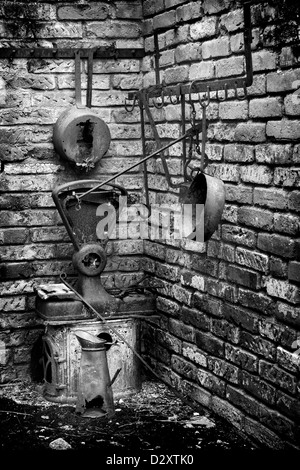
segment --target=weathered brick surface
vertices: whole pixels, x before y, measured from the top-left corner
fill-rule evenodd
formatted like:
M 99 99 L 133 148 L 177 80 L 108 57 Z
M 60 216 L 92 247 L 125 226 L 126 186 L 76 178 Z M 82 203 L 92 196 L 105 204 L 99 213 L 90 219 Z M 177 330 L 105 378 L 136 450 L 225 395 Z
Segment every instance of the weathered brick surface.
M 251 372 L 256 372 L 258 368 L 258 360 L 255 355 L 241 349 L 240 347 L 234 346 L 230 344 L 225 344 L 225 358 L 231 362 L 232 362 L 238 366 Z
M 296 381 L 295 377 L 276 366 L 263 360 L 259 361 L 259 374 L 266 380 L 276 384 L 277 385 L 292 394 L 295 394 L 296 390 Z
M 246 331 L 242 331 L 240 337 L 240 343 L 242 347 L 254 353 L 267 358 L 275 360 L 276 352 L 275 346 L 271 342 L 264 339 L 259 336 L 253 335 Z
M 291 238 L 285 236 L 274 234 L 259 233 L 258 235 L 257 244 L 258 248 L 265 252 L 272 253 L 281 257 L 288 258 L 294 258 L 296 254 L 296 249 L 295 240 Z
M 236 266 L 228 266 L 227 273 L 227 279 L 230 281 L 246 287 L 249 287 L 253 289 L 258 289 L 260 286 L 261 278 L 259 274 L 255 272 L 248 269 L 243 268 Z
M 259 377 L 251 374 L 247 372 L 243 372 L 241 381 L 243 386 L 249 393 L 258 398 L 264 402 L 270 405 L 275 403 L 276 389 L 271 385 L 270 385 Z

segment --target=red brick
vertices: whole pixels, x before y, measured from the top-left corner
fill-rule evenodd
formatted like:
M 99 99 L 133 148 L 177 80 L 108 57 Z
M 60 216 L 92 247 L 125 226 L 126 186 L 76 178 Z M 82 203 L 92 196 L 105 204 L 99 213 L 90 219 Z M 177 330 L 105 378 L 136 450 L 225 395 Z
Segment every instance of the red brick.
M 212 61 L 204 61 L 206 62 L 196 63 L 191 65 L 189 70 L 188 77 L 189 80 L 200 80 L 209 79 L 214 77 L 214 62 Z M 177 81 L 181 77 L 177 75 Z
M 209 329 L 210 323 L 210 318 L 201 312 L 198 311 L 200 310 L 193 309 L 183 306 L 182 309 L 181 313 L 181 317 L 182 321 L 188 325 L 194 326 L 194 327 L 205 331 Z
M 276 354 L 276 350 L 274 344 L 264 339 L 259 336 L 253 335 L 246 331 L 241 331 L 240 340 L 240 345 L 245 349 L 249 350 L 255 354 L 257 354 L 266 358 L 275 360 Z
M 220 119 L 227 120 L 244 120 L 248 118 L 248 103 L 245 101 L 232 101 L 228 102 L 221 102 L 219 106 L 219 115 Z M 244 158 L 248 154 L 244 153 Z M 235 161 L 233 160 L 227 160 L 230 161 Z M 250 161 L 248 160 L 243 160 L 246 161 Z M 249 154 L 248 157 L 249 159 Z
M 221 16 L 220 25 L 228 31 L 230 32 L 238 30 L 243 28 L 244 24 L 243 10 L 242 9 L 239 9 L 231 11 L 230 12 Z
M 291 418 L 293 420 L 297 420 L 299 423 L 300 419 L 300 403 L 298 399 L 295 399 L 278 390 L 277 397 L 276 405 L 279 411 Z
M 182 376 L 187 379 L 191 379 L 196 382 L 197 374 L 197 368 L 195 365 L 188 361 L 178 356 L 172 355 L 171 360 L 171 366 L 174 371 Z
M 189 382 L 185 381 L 181 381 L 183 393 L 187 395 L 196 402 L 201 404 L 201 405 L 209 408 L 210 407 L 212 395 L 208 391 L 201 387 Z
M 286 300 L 291 303 L 296 304 L 300 303 L 300 290 L 296 286 L 291 284 L 287 281 L 271 278 L 266 281 L 266 288 L 268 295 L 281 299 Z
M 297 372 L 299 367 L 300 362 L 300 358 L 298 354 L 297 353 L 297 349 L 296 349 L 292 352 L 289 351 L 285 349 L 278 345 L 277 350 L 277 362 L 279 366 L 291 372 Z M 297 345 L 297 340 L 296 343 Z
M 276 138 L 278 140 L 296 140 L 300 138 L 300 125 L 299 121 L 295 120 L 282 119 L 281 121 L 268 121 L 266 131 L 267 136 Z
M 222 380 L 221 380 L 217 377 L 206 370 L 203 370 L 199 368 L 197 375 L 197 380 L 199 384 L 210 391 L 211 393 L 216 394 L 220 396 L 225 396 L 226 383 Z
M 244 421 L 244 415 L 235 407 L 228 403 L 229 402 L 213 395 L 212 400 L 212 410 L 218 415 L 230 422 L 234 426 L 239 429 L 242 429 Z
M 250 374 L 247 372 L 243 371 L 242 376 L 242 384 L 245 390 L 249 391 L 252 395 L 258 398 L 269 406 L 275 403 L 276 392 L 275 388 L 264 381 L 259 377 L 255 375 Z
M 229 341 L 232 343 L 237 344 L 239 341 L 239 328 L 237 327 L 233 327 L 231 323 L 225 320 L 221 319 L 212 319 L 212 325 L 211 330 L 213 334 L 224 339 L 225 341 Z
M 164 9 L 164 0 L 145 0 L 143 3 L 143 15 L 145 16 L 149 16 L 154 14 Z
M 290 187 L 300 187 L 300 169 L 296 167 L 287 168 L 283 168 L 277 167 L 274 171 L 274 184 L 279 186 Z
M 287 263 L 282 260 L 282 259 L 271 256 L 270 259 L 270 275 L 274 277 L 282 278 L 286 278 L 287 276 Z
M 123 1 L 119 1 L 115 4 L 117 5 L 116 12 L 116 18 L 133 19 L 143 19 L 142 5 L 134 1 L 132 2 Z
M 237 384 L 239 383 L 239 377 L 240 369 L 237 367 L 229 363 L 228 362 L 218 358 L 213 358 L 209 357 L 208 360 L 208 369 L 210 370 L 216 375 L 223 378 L 232 383 Z
M 200 352 L 198 348 L 193 345 L 192 344 L 183 342 L 182 347 L 182 353 L 183 357 L 188 359 L 199 366 L 206 367 L 207 365 L 207 355 Z M 178 352 L 181 353 L 181 351 Z
M 234 75 L 239 75 L 243 73 L 244 71 L 244 62 L 242 57 L 231 57 L 224 59 L 220 59 L 216 61 L 216 77 L 219 78 L 223 78 L 228 77 Z
M 192 298 L 192 292 L 187 289 L 175 284 L 174 284 L 172 288 L 172 294 L 177 301 L 185 304 L 189 306 L 191 306 Z
M 176 23 L 176 14 L 174 10 L 170 10 L 172 11 L 165 12 L 161 14 L 155 16 L 153 20 L 153 26 L 154 30 L 156 29 L 165 28 L 169 28 L 175 25 Z
M 252 227 L 259 228 L 265 230 L 271 230 L 273 227 L 273 213 L 266 210 L 256 208 L 252 207 L 243 206 L 239 208 L 238 215 L 238 223 L 246 225 Z
M 189 74 L 189 67 L 186 65 L 182 66 L 180 66 L 174 67 L 170 69 L 167 69 L 164 74 L 164 79 L 166 83 L 167 84 L 174 83 L 178 83 L 178 81 L 184 81 L 188 80 Z
M 265 315 L 272 315 L 274 312 L 274 303 L 272 299 L 265 295 L 261 293 L 250 291 L 240 288 L 239 287 L 238 299 L 239 303 L 246 307 L 257 310 Z
M 219 38 L 204 42 L 202 45 L 202 56 L 203 60 L 204 60 L 216 57 L 227 56 L 229 55 L 229 41 L 228 37 L 224 36 Z
M 205 312 L 213 316 L 220 317 L 221 315 L 221 301 L 214 299 L 211 298 L 206 295 L 195 292 L 193 295 L 193 307 L 197 309 L 201 312 Z
M 273 176 L 272 171 L 270 168 L 264 165 L 253 165 L 249 166 L 243 166 L 241 169 L 241 178 L 243 182 L 250 183 L 254 183 L 264 185 L 269 185 L 272 181 Z
M 242 328 L 254 333 L 258 331 L 258 318 L 250 311 L 245 310 L 245 309 L 228 304 L 224 303 L 222 306 L 222 311 L 224 316 L 227 320 L 235 325 L 239 326 Z
M 287 214 L 274 213 L 274 231 L 279 232 L 285 233 L 291 235 L 298 235 L 299 233 L 299 217 Z
M 28 241 L 28 230 L 24 228 L 7 228 L 9 229 L 4 229 L 0 230 L 0 245 L 2 244 L 6 245 L 17 244 L 22 244 Z
M 200 48 L 198 44 L 192 44 L 194 43 L 191 44 L 182 44 L 177 47 L 175 51 L 175 57 L 176 63 L 179 63 L 189 61 L 194 61 L 200 58 Z
M 171 315 L 172 316 L 178 317 L 180 314 L 181 309 L 179 305 L 175 302 L 172 300 L 168 299 L 158 296 L 156 302 L 157 308 L 163 312 L 164 312 Z
M 295 261 L 291 261 L 289 262 L 288 271 L 288 277 L 290 281 L 298 282 L 299 284 L 300 280 L 300 262 Z
M 269 363 L 263 360 L 259 360 L 259 375 L 263 377 L 266 380 L 271 382 L 280 388 L 282 388 L 292 394 L 296 394 L 296 380 L 294 376 L 288 373 L 276 366 L 272 363 Z
M 196 21 L 194 20 L 197 18 L 202 17 L 203 12 L 202 5 L 197 1 L 193 1 L 195 2 L 189 2 L 188 5 L 179 6 L 176 10 L 176 19 L 178 23 L 185 22 L 192 20 Z
M 243 162 L 247 163 L 255 161 L 254 160 L 254 148 L 251 146 L 242 145 L 236 144 L 227 144 L 224 148 L 224 160 L 228 162 Z M 225 109 L 226 111 L 226 107 L 225 105 Z
M 293 155 L 293 148 L 291 144 L 284 145 L 274 144 L 265 144 L 261 145 L 257 145 L 255 148 L 256 161 L 259 163 L 274 164 L 291 164 Z
M 194 338 L 194 328 L 188 325 L 186 325 L 180 321 L 170 318 L 169 323 L 169 332 L 182 339 L 186 341 L 193 342 Z
M 66 6 L 58 6 L 57 13 L 58 19 L 61 20 L 103 20 L 107 18 L 109 13 L 108 6 L 102 3 L 98 5 L 84 5 L 85 8 L 81 8 L 82 5 L 71 6 L 73 5 Z M 134 11 L 132 8 L 132 13 Z
M 224 357 L 224 342 L 219 339 L 208 333 L 203 332 L 199 331 L 196 331 L 195 336 L 195 342 L 198 348 L 209 353 L 219 357 Z
M 267 273 L 268 269 L 268 260 L 269 262 L 268 256 L 257 252 L 250 251 L 240 247 L 239 246 L 236 250 L 235 258 L 237 263 L 262 272 Z
M 294 191 L 290 193 L 288 200 L 289 209 L 295 211 L 300 212 L 300 191 Z
M 252 416 L 259 417 L 262 407 L 262 405 L 242 390 L 235 388 L 228 384 L 226 391 L 226 399 L 227 399 L 243 411 Z
M 293 85 L 295 81 L 300 80 L 300 69 L 293 69 L 295 70 L 279 71 L 267 74 L 267 92 L 278 92 L 289 91 L 294 89 L 294 85 Z
M 276 311 L 275 312 L 276 317 L 281 321 L 297 328 L 299 328 L 300 326 L 300 307 L 295 308 L 297 307 L 291 305 L 285 304 L 287 303 L 278 302 Z
M 259 326 L 259 332 L 261 336 L 270 340 L 285 347 L 290 348 L 292 343 L 296 338 L 296 332 L 292 328 L 288 328 L 285 326 L 272 320 L 265 319 L 260 321 Z M 275 313 L 276 316 L 276 310 Z
M 240 184 L 236 185 L 227 184 L 226 187 L 226 199 L 227 201 L 238 202 L 242 204 L 252 204 L 252 200 L 253 188 L 247 187 L 249 186 L 244 186 Z
M 253 271 L 235 266 L 229 265 L 227 271 L 227 280 L 253 289 L 259 289 L 260 287 L 261 280 L 261 276 L 257 273 Z
M 225 10 L 226 9 L 228 9 L 230 4 L 229 0 L 204 0 L 203 5 L 204 12 L 210 15 L 216 13 L 218 13 Z
M 208 258 L 197 255 L 192 255 L 191 266 L 191 268 L 204 274 L 208 274 L 211 276 L 217 276 L 218 267 L 218 263 L 216 260 L 208 259 Z
M 216 32 L 217 28 L 217 19 L 214 15 L 213 17 L 204 17 L 202 20 L 195 23 L 190 26 L 190 35 L 192 40 L 195 41 L 200 40 L 206 37 L 214 36 Z
M 225 346 L 225 358 L 230 361 L 242 368 L 247 370 L 251 372 L 256 372 L 258 365 L 258 360 L 256 356 L 248 352 L 243 350 L 239 347 L 227 343 Z
M 207 279 L 206 282 L 206 289 L 209 294 L 213 296 L 221 298 L 233 303 L 236 302 L 236 295 L 235 286 L 230 285 L 226 282 L 221 282 L 215 279 Z
M 295 241 L 291 238 L 279 235 L 259 233 L 257 243 L 258 248 L 269 253 L 272 253 L 281 257 L 294 258 L 296 254 L 296 248 Z
M 258 118 L 277 117 L 282 115 L 282 106 L 280 100 L 277 98 L 274 97 L 270 98 L 260 98 L 251 100 L 249 106 L 249 118 Z
M 285 444 L 282 439 L 268 428 L 254 420 L 246 416 L 244 423 L 244 432 L 251 438 L 256 441 L 259 447 L 263 443 L 270 449 L 282 450 L 285 448 Z
M 271 70 L 276 69 L 276 61 L 277 57 L 276 53 L 266 50 L 261 50 L 263 51 L 253 52 L 252 55 L 253 67 L 253 71 L 258 72 L 258 71 Z
M 286 209 L 288 202 L 288 193 L 282 190 L 273 188 L 254 188 L 253 193 L 253 203 L 262 206 L 264 206 L 275 209 Z M 299 201 L 300 204 L 300 198 Z
M 222 237 L 224 241 L 235 243 L 250 247 L 255 247 L 256 243 L 256 234 L 254 231 L 244 228 L 231 225 L 227 225 L 223 224 L 222 227 Z

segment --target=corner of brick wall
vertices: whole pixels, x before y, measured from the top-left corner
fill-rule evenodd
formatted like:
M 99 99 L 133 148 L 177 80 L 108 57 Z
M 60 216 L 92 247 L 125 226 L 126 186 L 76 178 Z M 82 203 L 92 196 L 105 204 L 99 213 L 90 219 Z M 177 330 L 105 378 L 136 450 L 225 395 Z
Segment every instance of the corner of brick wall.
M 207 151 L 209 158 L 208 173 L 222 179 L 226 186 L 226 204 L 219 229 L 205 245 L 189 241 L 145 240 L 145 272 L 153 276 L 153 284 L 158 286 L 157 308 L 161 315 L 160 327 L 145 326 L 144 351 L 162 377 L 233 424 L 254 440 L 274 448 L 299 447 L 299 368 L 300 316 L 300 240 L 299 223 L 300 201 L 300 102 L 299 98 L 300 62 L 289 45 L 276 50 L 265 38 L 265 28 L 270 28 L 274 20 L 274 9 L 263 4 L 252 6 L 253 31 L 252 50 L 254 78 L 246 100 L 237 100 L 232 92 L 227 101 L 219 102 L 214 95 L 207 110 L 209 121 Z M 154 49 L 153 30 L 167 26 L 159 35 L 161 77 L 168 85 L 200 79 L 224 78 L 244 72 L 242 8 L 225 0 L 197 2 L 169 0 L 158 2 L 145 0 L 143 4 L 146 57 L 144 61 L 144 86 L 154 85 L 153 55 Z M 180 121 L 180 107 L 168 103 L 163 110 L 153 110 L 161 137 L 178 136 Z M 150 181 L 150 193 L 153 202 L 177 202 L 177 195 L 166 186 L 161 165 L 158 160 L 152 167 L 153 177 Z M 180 146 L 170 151 L 172 158 L 170 169 L 172 175 L 180 175 Z M 202 116 L 197 108 L 197 118 Z
M 35 312 L 34 285 L 43 282 L 59 281 L 59 275 L 64 271 L 71 279 L 76 277 L 72 263 L 73 249 L 51 196 L 51 191 L 56 184 L 71 180 L 108 177 L 137 161 L 142 153 L 140 137 L 139 118 L 137 113 L 127 114 L 124 108 L 125 98 L 130 90 L 138 89 L 141 85 L 141 59 L 94 59 L 92 109 L 108 124 L 112 138 L 109 150 L 94 170 L 88 173 L 74 169 L 70 163 L 60 158 L 54 150 L 52 138 L 54 124 L 62 112 L 75 104 L 74 75 L 74 59 L 59 60 L 54 58 L 0 60 L 0 157 L 3 171 L 0 175 L 0 273 L 1 277 L 0 298 L 0 382 L 29 377 L 32 348 L 42 332 L 43 327 Z M 119 1 L 111 3 L 94 2 L 84 8 L 76 2 L 40 2 L 38 14 L 38 29 L 36 41 L 29 35 L 25 40 L 20 37 L 13 37 L 8 31 L 3 17 L 0 17 L 0 42 L 3 47 L 46 47 L 71 48 L 108 46 L 114 44 L 120 48 L 142 48 L 141 25 L 142 15 L 141 2 L 136 0 L 129 2 Z M 143 243 L 123 240 L 111 242 L 108 251 L 108 261 L 102 279 L 105 286 L 123 288 L 140 280 L 143 276 L 141 258 L 143 251 Z M 142 186 L 142 178 L 138 168 L 116 182 L 125 186 L 135 198 L 139 199 Z M 82 61 L 83 101 L 86 93 L 86 61 Z

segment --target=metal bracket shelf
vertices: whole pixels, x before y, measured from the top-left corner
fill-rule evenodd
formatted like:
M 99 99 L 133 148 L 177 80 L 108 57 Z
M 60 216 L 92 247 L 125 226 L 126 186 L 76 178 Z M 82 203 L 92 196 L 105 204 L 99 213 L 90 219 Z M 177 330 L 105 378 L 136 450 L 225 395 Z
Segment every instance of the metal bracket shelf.
M 68 59 L 74 58 L 77 51 L 81 51 L 81 58 L 88 58 L 91 50 L 95 51 L 93 57 L 96 59 L 126 59 L 143 58 L 145 55 L 145 50 L 142 48 L 118 48 L 107 46 L 109 47 L 89 48 L 65 48 L 61 49 L 57 48 L 19 48 L 15 47 L 5 48 L 0 48 L 0 59 L 18 59 L 23 58 Z
M 210 92 L 215 91 L 242 88 L 245 90 L 245 88 L 251 86 L 253 82 L 253 73 L 251 49 L 252 34 L 251 15 L 251 2 L 246 2 L 243 4 L 244 18 L 244 52 L 246 68 L 246 74 L 242 76 L 232 77 L 226 79 L 198 80 L 194 80 L 192 90 L 193 93 L 207 93 L 208 88 Z M 158 37 L 159 30 L 154 31 L 155 50 L 154 54 L 155 60 L 155 64 L 156 84 L 140 90 L 137 92 L 130 92 L 128 95 L 128 100 L 131 101 L 140 102 L 146 94 L 148 98 L 153 97 L 168 96 L 177 96 L 188 94 L 191 92 L 191 84 L 185 84 L 168 85 L 160 83 L 159 70 L 159 60 Z

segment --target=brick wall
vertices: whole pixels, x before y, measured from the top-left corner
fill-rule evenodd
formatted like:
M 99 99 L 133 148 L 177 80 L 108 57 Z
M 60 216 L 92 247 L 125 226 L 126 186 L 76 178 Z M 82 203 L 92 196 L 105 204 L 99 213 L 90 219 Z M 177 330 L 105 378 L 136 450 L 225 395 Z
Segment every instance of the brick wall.
M 94 59 L 93 92 L 92 109 L 108 124 L 112 139 L 109 151 L 96 168 L 89 172 L 74 169 L 71 163 L 59 157 L 54 150 L 52 136 L 54 124 L 62 112 L 75 103 L 74 76 L 74 59 L 14 59 L 10 60 L 0 60 L 0 159 L 4 167 L 0 177 L 0 270 L 1 276 L 0 299 L 0 344 L 1 350 L 0 371 L 0 383 L 28 376 L 31 352 L 34 343 L 43 330 L 34 310 L 35 298 L 33 288 L 35 283 L 57 280 L 60 273 L 65 272 L 70 276 L 75 275 L 71 261 L 73 249 L 51 196 L 51 191 L 56 184 L 76 179 L 99 178 L 107 177 L 134 163 L 141 155 L 140 128 L 136 125 L 137 117 L 128 115 L 124 108 L 124 102 L 129 90 L 138 89 L 141 85 L 140 59 Z M 20 27 L 15 33 L 10 30 L 6 17 L 0 16 L 0 47 L 28 48 L 43 47 L 71 48 L 108 46 L 114 44 L 118 48 L 142 48 L 141 26 L 142 10 L 140 0 L 129 2 L 86 2 L 43 1 L 39 2 L 36 26 L 36 39 Z M 108 248 L 109 257 L 102 282 L 108 287 L 123 287 L 142 278 L 141 260 L 142 242 L 123 241 L 119 243 L 112 242 Z M 142 179 L 138 169 L 118 180 L 138 199 L 141 193 Z M 82 60 L 82 84 L 86 88 L 86 61 Z
M 219 102 L 214 95 L 208 109 L 209 122 L 207 152 L 210 159 L 207 172 L 220 178 L 226 183 L 226 205 L 219 229 L 206 244 L 185 240 L 167 240 L 145 241 L 145 272 L 154 273 L 154 282 L 159 286 L 157 304 L 161 319 L 158 325 L 145 328 L 145 354 L 162 377 L 233 424 L 252 438 L 271 447 L 299 446 L 300 415 L 299 396 L 299 362 L 295 359 L 296 341 L 300 336 L 300 295 L 299 291 L 300 269 L 299 233 L 300 171 L 299 149 L 300 135 L 300 103 L 295 91 L 300 82 L 300 60 L 288 43 L 276 48 L 266 35 L 276 20 L 276 11 L 266 3 L 252 6 L 253 33 L 252 48 L 254 79 L 246 100 L 238 101 L 231 92 L 227 101 Z M 198 79 L 223 78 L 244 72 L 242 3 L 225 0 L 186 1 L 182 0 L 143 1 L 146 57 L 144 61 L 145 87 L 156 83 L 152 59 L 154 48 L 153 30 L 168 26 L 166 31 L 159 34 L 161 77 L 168 85 Z M 153 110 L 161 136 L 175 136 L 179 133 L 180 107 L 167 103 L 163 110 Z M 166 188 L 159 159 L 150 166 L 150 171 L 161 175 L 150 178 L 150 194 L 152 202 L 177 201 L 176 191 Z M 172 148 L 171 172 L 179 176 L 181 147 Z

